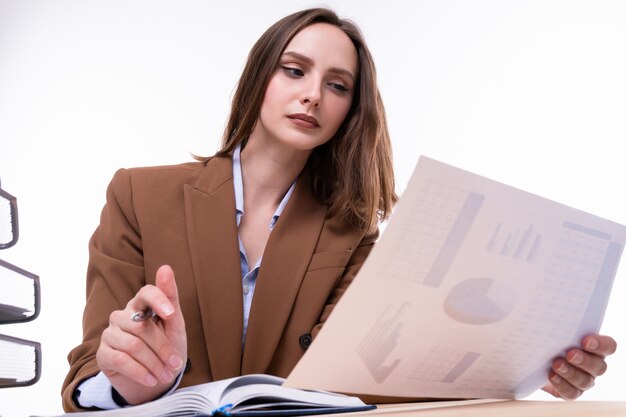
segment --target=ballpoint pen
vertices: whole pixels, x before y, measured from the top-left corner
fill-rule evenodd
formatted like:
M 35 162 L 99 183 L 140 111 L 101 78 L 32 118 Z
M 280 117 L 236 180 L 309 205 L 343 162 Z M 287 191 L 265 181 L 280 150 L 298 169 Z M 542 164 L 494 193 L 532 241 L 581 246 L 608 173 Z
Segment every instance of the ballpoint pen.
M 140 322 L 150 318 L 158 317 L 156 312 L 149 308 L 147 309 L 134 312 L 131 316 L 131 320 L 135 322 Z

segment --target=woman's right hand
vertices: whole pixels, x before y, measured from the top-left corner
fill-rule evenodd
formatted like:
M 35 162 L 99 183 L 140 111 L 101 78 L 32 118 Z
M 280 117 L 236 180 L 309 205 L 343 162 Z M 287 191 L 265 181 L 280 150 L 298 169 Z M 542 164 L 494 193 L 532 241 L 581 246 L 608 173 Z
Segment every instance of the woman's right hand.
M 124 310 L 113 311 L 110 316 L 108 328 L 104 330 L 96 356 L 97 363 L 100 369 L 108 378 L 115 390 L 130 404 L 138 404 L 155 399 L 170 389 L 176 378 L 183 369 L 187 360 L 187 339 L 184 320 L 179 303 L 177 288 L 173 271 L 169 265 L 162 265 L 156 273 L 156 286 L 146 285 L 129 301 Z M 137 322 L 131 320 L 132 313 L 152 309 L 159 317 Z

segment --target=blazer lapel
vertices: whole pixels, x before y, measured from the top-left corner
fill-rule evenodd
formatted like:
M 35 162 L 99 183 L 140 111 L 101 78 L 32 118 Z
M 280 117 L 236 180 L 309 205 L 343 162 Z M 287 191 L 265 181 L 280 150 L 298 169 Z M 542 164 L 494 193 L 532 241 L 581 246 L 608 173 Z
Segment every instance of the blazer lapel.
M 230 158 L 214 157 L 207 164 L 206 171 L 195 185 L 185 185 L 184 190 L 186 224 L 193 271 L 198 294 L 202 322 L 213 380 L 228 378 L 241 374 L 243 319 L 242 283 L 236 221 L 235 200 L 232 179 L 232 162 Z
M 267 242 L 257 280 L 249 321 L 242 362 L 242 373 L 264 373 L 270 363 L 290 314 L 303 278 L 317 243 L 325 219 L 326 209 L 316 201 L 311 191 L 308 177 L 305 172 L 298 180 L 295 190 L 271 234 Z

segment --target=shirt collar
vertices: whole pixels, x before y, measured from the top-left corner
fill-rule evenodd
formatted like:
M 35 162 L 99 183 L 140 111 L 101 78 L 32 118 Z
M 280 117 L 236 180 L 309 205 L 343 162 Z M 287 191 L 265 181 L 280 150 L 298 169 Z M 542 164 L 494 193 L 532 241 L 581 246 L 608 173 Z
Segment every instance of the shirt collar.
M 237 223 L 238 227 L 244 212 L 244 203 L 243 184 L 241 164 L 240 154 L 241 152 L 241 146 L 239 143 L 233 151 L 233 175 L 235 196 Z M 281 201 L 270 221 L 269 228 L 273 229 L 284 208 L 289 200 L 295 188 L 296 180 L 294 181 Z

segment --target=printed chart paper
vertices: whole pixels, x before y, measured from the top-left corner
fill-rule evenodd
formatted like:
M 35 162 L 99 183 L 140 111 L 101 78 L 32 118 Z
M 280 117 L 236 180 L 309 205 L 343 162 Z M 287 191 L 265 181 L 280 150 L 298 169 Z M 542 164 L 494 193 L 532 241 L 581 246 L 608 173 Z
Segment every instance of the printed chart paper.
M 313 343 L 287 379 L 286 386 L 362 394 L 419 397 L 457 398 L 522 398 L 545 384 L 552 359 L 580 341 L 584 335 L 599 331 L 626 237 L 626 227 L 598 217 L 421 156 L 407 188 L 379 241 Z

